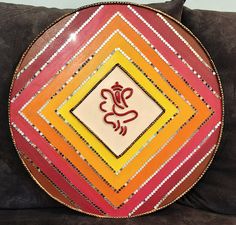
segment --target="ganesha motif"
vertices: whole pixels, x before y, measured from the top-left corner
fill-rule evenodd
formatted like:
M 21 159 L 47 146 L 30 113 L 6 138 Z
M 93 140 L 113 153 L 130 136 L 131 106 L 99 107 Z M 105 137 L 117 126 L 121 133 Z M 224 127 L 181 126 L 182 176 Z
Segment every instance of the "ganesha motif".
M 100 110 L 105 113 L 103 119 L 106 124 L 111 125 L 115 132 L 119 132 L 120 135 L 125 136 L 127 133 L 128 127 L 127 129 L 127 124 L 133 121 L 138 117 L 138 113 L 136 110 L 132 109 L 129 108 L 129 105 L 127 100 L 131 98 L 133 94 L 133 89 L 129 87 L 124 88 L 119 82 L 115 82 L 115 84 L 109 89 L 103 88 L 101 91 L 101 96 L 103 99 L 99 106 Z

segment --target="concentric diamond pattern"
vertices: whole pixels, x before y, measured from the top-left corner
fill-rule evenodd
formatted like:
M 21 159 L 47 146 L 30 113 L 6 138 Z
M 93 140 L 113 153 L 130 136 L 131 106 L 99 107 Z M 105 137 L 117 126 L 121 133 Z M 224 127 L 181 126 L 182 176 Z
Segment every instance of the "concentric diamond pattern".
M 51 34 L 51 38 L 30 60 L 26 58 L 19 67 L 13 82 L 10 98 L 10 124 L 15 143 L 21 158 L 32 175 L 51 196 L 69 207 L 89 214 L 106 217 L 127 217 L 141 215 L 161 208 L 171 203 L 193 186 L 206 169 L 216 150 L 222 128 L 222 97 L 218 77 L 204 51 L 193 37 L 179 24 L 163 14 L 144 7 L 115 3 L 85 8 L 65 17 L 63 26 L 55 24 L 57 33 Z M 194 49 L 190 43 L 194 42 L 200 47 Z

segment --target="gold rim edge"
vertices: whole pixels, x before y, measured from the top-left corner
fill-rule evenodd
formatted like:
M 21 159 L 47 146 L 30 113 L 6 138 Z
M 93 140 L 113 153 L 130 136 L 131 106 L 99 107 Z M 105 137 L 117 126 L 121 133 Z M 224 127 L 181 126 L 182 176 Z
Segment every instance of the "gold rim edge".
M 125 2 L 115 1 L 113 2 L 102 2 L 86 5 L 78 8 L 60 17 L 50 24 L 37 35 L 30 44 L 25 51 L 16 67 L 11 83 L 9 92 L 8 105 L 8 121 L 12 140 L 17 153 L 19 158 L 20 158 L 21 162 L 38 186 L 43 190 L 51 197 L 63 205 L 78 212 L 84 213 L 84 214 L 101 218 L 108 218 L 106 219 L 112 218 L 116 219 L 123 218 L 123 219 L 127 218 L 131 218 L 138 217 L 150 214 L 158 211 L 165 208 L 178 200 L 195 186 L 204 175 L 208 169 L 211 165 L 214 158 L 219 148 L 222 137 L 224 125 L 225 106 L 224 101 L 224 93 L 221 81 L 216 67 L 209 53 L 197 37 L 185 26 L 179 21 L 171 16 L 160 10 L 142 4 L 138 4 L 130 2 Z M 86 212 L 68 205 L 55 197 L 46 190 L 39 182 L 29 170 L 21 157 L 18 149 L 16 146 L 15 140 L 13 136 L 12 128 L 10 118 L 10 99 L 11 93 L 16 76 L 21 65 L 25 57 L 30 50 L 34 44 L 46 31 L 65 18 L 73 14 L 78 11 L 92 7 L 103 5 L 113 5 L 111 4 L 132 5 L 148 9 L 155 12 L 159 13 L 165 16 L 179 25 L 193 37 L 201 47 L 206 54 L 210 60 L 211 65 L 216 74 L 220 89 L 220 94 L 222 106 L 222 110 L 221 127 L 219 136 L 218 141 L 214 150 L 211 154 L 211 158 L 206 167 L 196 181 L 179 196 L 175 199 L 167 204 L 157 209 L 154 209 L 145 213 L 140 214 L 129 217 L 130 216 L 125 216 L 115 217 L 103 215 L 94 214 Z M 181 12 L 182 15 L 183 8 Z

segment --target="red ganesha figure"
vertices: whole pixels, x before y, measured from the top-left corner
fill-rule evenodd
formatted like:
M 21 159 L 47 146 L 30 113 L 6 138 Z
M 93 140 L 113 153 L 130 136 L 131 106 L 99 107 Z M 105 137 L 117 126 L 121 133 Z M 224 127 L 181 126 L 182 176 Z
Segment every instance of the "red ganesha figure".
M 112 89 L 102 89 L 101 91 L 101 95 L 104 101 L 101 102 L 99 106 L 100 108 L 105 114 L 103 118 L 105 123 L 112 125 L 114 131 L 119 131 L 119 134 L 125 136 L 127 132 L 127 126 L 126 124 L 134 120 L 138 117 L 138 113 L 136 110 L 130 109 L 127 100 L 131 98 L 133 94 L 133 89 L 129 87 L 125 88 L 117 82 L 115 82 L 115 84 L 110 88 Z

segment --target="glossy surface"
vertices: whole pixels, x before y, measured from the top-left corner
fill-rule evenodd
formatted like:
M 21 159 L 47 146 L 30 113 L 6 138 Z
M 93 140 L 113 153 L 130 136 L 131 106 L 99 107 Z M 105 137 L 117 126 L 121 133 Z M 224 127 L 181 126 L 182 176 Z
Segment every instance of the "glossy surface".
M 148 213 L 164 207 L 177 199 L 196 183 L 205 171 L 214 156 L 220 138 L 222 127 L 222 95 L 218 77 L 208 56 L 195 38 L 179 24 L 164 14 L 141 6 L 112 4 L 86 7 L 66 17 L 47 30 L 32 46 L 23 58 L 17 69 L 10 95 L 10 125 L 14 141 L 21 158 L 31 174 L 41 187 L 57 200 L 74 209 L 93 215 L 108 217 L 129 217 Z

